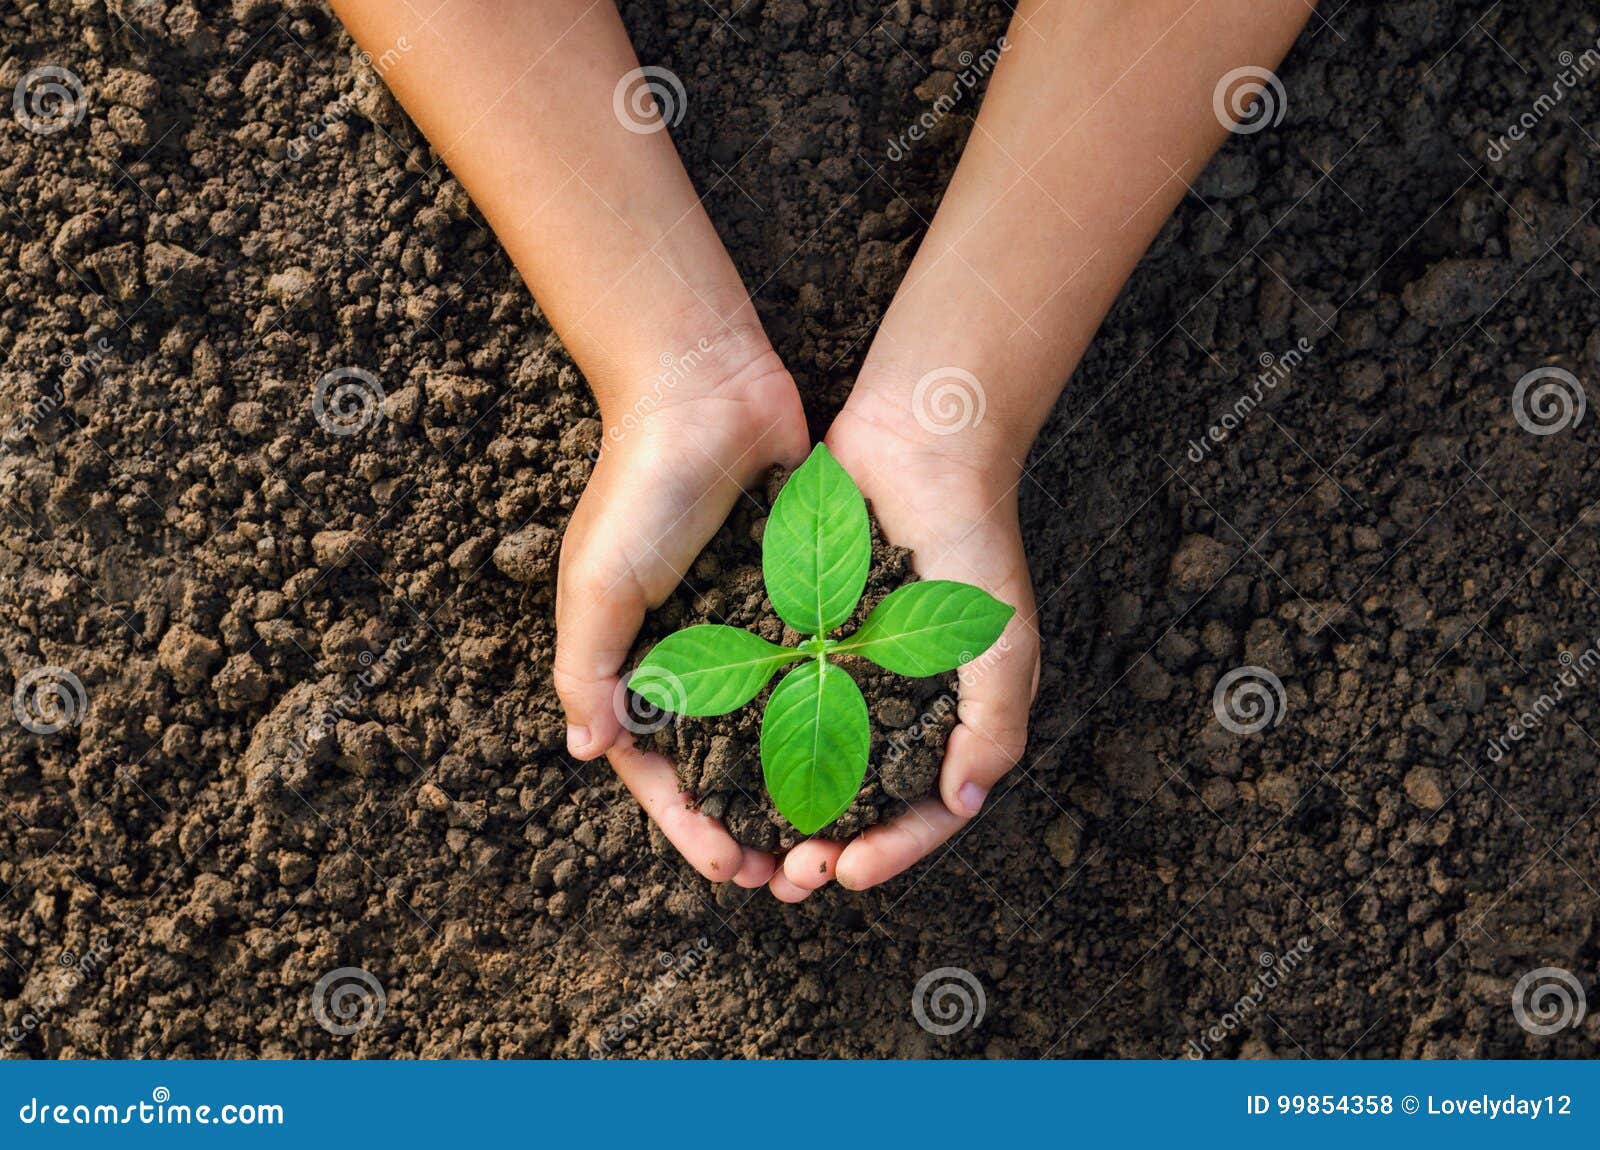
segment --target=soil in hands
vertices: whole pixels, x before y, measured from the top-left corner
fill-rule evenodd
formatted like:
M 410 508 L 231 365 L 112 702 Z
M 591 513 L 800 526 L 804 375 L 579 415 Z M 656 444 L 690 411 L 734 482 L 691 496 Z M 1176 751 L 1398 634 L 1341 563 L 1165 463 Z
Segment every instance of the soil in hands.
M 936 791 L 946 738 L 956 724 L 957 684 L 955 673 L 914 680 L 895 675 L 861 658 L 845 656 L 836 660 L 855 680 L 866 698 L 872 729 L 868 774 L 854 804 L 818 835 L 845 839 L 905 808 L 906 804 Z M 759 747 L 760 724 L 767 696 L 789 668 L 783 669 L 753 702 L 725 716 L 698 718 L 653 715 L 642 699 L 629 695 L 629 723 L 641 727 L 641 737 L 675 761 L 683 789 L 706 814 L 722 819 L 738 842 L 764 850 L 784 849 L 801 838 L 772 804 L 763 783 Z M 804 637 L 782 623 L 766 596 L 762 579 L 761 540 L 769 510 L 789 473 L 774 467 L 760 490 L 747 493 L 697 560 L 677 592 L 646 619 L 631 663 L 639 661 L 657 641 L 684 627 L 704 623 L 722 623 L 755 632 L 770 641 L 792 647 Z M 915 580 L 911 552 L 887 542 L 869 508 L 874 553 L 866 588 L 853 616 L 835 635 L 852 633 L 886 594 Z
M 1311 939 L 1315 950 L 1213 1056 L 1589 1056 L 1600 1016 L 1547 1037 L 1518 1026 L 1508 997 L 1530 969 L 1594 970 L 1600 861 L 1600 708 L 1591 680 L 1495 761 L 1486 754 L 1594 636 L 1600 578 L 1596 150 L 1600 79 L 1587 78 L 1496 162 L 1489 150 L 1600 31 L 1588 7 L 1555 0 L 1489 7 L 1479 25 L 1442 0 L 1323 5 L 1279 72 L 1289 101 L 1282 123 L 1226 143 L 1134 274 L 1030 457 L 1019 497 L 1045 649 L 1029 753 L 963 831 L 906 876 L 866 893 L 827 888 L 797 906 L 697 876 L 651 825 L 605 762 L 574 763 L 552 686 L 551 573 L 600 433 L 589 392 L 491 234 L 323 5 L 307 0 L 62 0 L 4 6 L 0 38 L 0 1054 L 38 1057 L 793 1056 L 1177 1057 L 1251 990 L 1261 955 Z M 957 76 L 1007 29 L 1008 3 L 623 2 L 639 57 L 682 78 L 689 107 L 671 133 L 823 435 L 945 190 L 978 101 Z M 18 125 L 9 96 L 30 70 L 52 64 L 77 73 L 89 99 L 81 122 L 45 137 Z M 1510 407 L 1519 377 L 1560 365 L 1588 388 L 1589 415 L 1559 434 L 1529 435 Z M 51 736 L 24 731 L 3 703 L 42 666 L 67 668 L 86 688 L 82 720 Z M 317 1025 L 310 1000 L 323 975 L 355 965 L 384 986 L 383 1018 L 346 1037 Z M 383 417 L 355 434 L 330 435 L 310 413 L 317 379 L 355 366 L 384 386 Z M 1285 688 L 1278 725 L 1244 736 L 1218 723 L 1215 684 L 1245 665 L 1269 669 Z M 918 978 L 954 966 L 985 990 L 982 1024 L 935 1036 L 911 1010 Z M 763 612 L 748 502 L 745 557 L 690 577 L 730 623 L 759 627 Z M 1203 438 L 1300 339 L 1314 349 L 1221 444 Z M 716 802 L 710 728 L 687 740 L 688 785 Z M 779 833 L 763 812 L 731 810 L 738 834 Z M 925 115 L 937 124 L 896 159 L 887 153 Z M 760 803 L 757 757 L 743 753 L 743 791 Z M 868 681 L 878 740 L 897 728 Z M 887 814 L 888 781 L 852 817 Z M 666 627 L 712 616 L 689 601 Z

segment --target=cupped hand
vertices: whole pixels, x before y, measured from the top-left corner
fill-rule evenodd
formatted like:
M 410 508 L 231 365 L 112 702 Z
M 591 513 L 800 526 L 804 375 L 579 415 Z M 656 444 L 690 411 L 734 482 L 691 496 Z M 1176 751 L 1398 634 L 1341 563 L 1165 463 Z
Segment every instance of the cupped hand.
M 605 754 L 639 803 L 686 859 L 706 878 L 757 887 L 768 881 L 777 864 L 773 856 L 740 846 L 720 823 L 696 811 L 681 793 L 672 763 L 664 756 L 638 748 L 623 723 L 623 691 L 619 675 L 647 610 L 663 602 L 725 519 L 744 488 L 756 486 L 771 465 L 795 466 L 805 458 L 810 441 L 799 396 L 792 379 L 764 340 L 748 355 L 742 338 L 710 357 L 685 378 L 665 387 L 647 387 L 632 406 L 604 413 L 605 432 L 599 460 L 563 537 L 557 584 L 554 683 L 568 719 L 568 750 L 581 761 Z
M 843 843 L 814 837 L 792 849 L 769 881 L 774 896 L 795 903 L 835 878 L 847 889 L 864 890 L 894 877 L 934 850 L 980 812 L 991 789 L 1018 762 L 1026 747 L 1029 712 L 1039 679 L 1039 647 L 1033 591 L 1017 518 L 1016 465 L 1006 447 L 973 429 L 940 436 L 916 424 L 910 409 L 859 386 L 826 437 L 829 448 L 862 489 L 889 540 L 914 552 L 914 568 L 923 579 L 950 579 L 975 584 L 1017 610 L 997 644 L 959 671 L 958 725 L 950 732 L 936 796 L 916 802 L 906 812 Z

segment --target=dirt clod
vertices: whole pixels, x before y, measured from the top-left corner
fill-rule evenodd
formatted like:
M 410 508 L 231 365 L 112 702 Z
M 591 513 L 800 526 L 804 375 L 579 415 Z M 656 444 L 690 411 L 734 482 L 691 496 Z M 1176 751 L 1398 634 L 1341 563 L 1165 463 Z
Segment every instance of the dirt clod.
M 602 429 L 583 381 L 481 218 L 323 5 L 287 0 L 123 3 L 10 4 L 0 39 L 0 698 L 45 669 L 78 720 L 45 735 L 0 712 L 0 1023 L 0 1051 L 18 1057 L 1178 1057 L 1249 992 L 1259 958 L 1310 940 L 1306 957 L 1213 1057 L 1590 1057 L 1594 1023 L 1539 1037 L 1520 1027 L 1506 999 L 1524 972 L 1549 965 L 1592 974 L 1599 832 L 1593 645 L 1600 234 L 1592 209 L 1600 81 L 1581 77 L 1543 114 L 1560 56 L 1600 36 L 1590 6 L 1541 0 L 1466 13 L 1440 0 L 1321 7 L 1280 69 L 1286 115 L 1256 133 L 1231 135 L 1125 287 L 1025 463 L 1016 498 L 1038 600 L 1045 659 L 1027 754 L 972 819 L 902 878 L 861 893 L 830 886 L 794 907 L 689 869 L 604 761 L 574 762 L 553 690 L 550 588 L 560 536 L 591 472 Z M 688 99 L 671 133 L 821 437 L 840 407 L 971 132 L 976 89 L 949 108 L 950 81 L 1005 31 L 1011 4 L 628 3 L 623 15 L 641 60 L 673 70 Z M 945 685 L 875 684 L 868 673 L 878 776 L 849 817 L 857 827 L 932 789 L 946 717 L 911 739 Z M 742 841 L 776 848 L 786 834 L 763 807 L 750 725 L 673 729 L 687 781 Z M 771 628 L 749 569 L 763 522 L 749 505 L 689 580 L 731 623 Z M 30 68 L 68 66 L 87 92 L 82 121 L 42 136 L 11 115 L 10 92 Z M 310 1000 L 325 973 L 354 965 L 385 988 L 383 1020 L 345 1037 L 317 1025 Z M 936 1036 L 911 1011 L 918 978 L 954 966 L 980 983 L 987 1006 L 981 1025 Z M 1539 369 L 1560 369 L 1586 389 L 1588 416 L 1547 434 L 1513 395 Z M 319 379 L 356 367 L 383 387 L 334 430 L 311 409 Z M 1254 731 L 1214 688 L 1246 666 L 1272 719 Z M 709 604 L 681 591 L 652 627 L 711 617 Z M 97 960 L 73 981 L 63 953 Z M 941 291 L 974 290 L 964 268 Z

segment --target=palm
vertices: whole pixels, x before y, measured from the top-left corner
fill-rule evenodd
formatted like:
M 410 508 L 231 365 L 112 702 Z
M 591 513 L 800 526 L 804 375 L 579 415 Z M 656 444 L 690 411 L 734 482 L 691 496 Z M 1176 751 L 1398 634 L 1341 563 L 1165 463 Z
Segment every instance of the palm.
M 673 765 L 664 756 L 639 750 L 620 722 L 620 675 L 646 611 L 664 600 L 724 520 L 737 498 L 775 463 L 793 465 L 804 458 L 808 442 L 800 399 L 788 374 L 774 370 L 743 382 L 734 399 L 728 394 L 695 397 L 695 402 L 663 407 L 632 432 L 609 440 L 564 536 L 557 596 L 556 686 L 570 719 L 569 751 L 588 760 L 604 753 L 648 814 L 694 867 L 713 881 L 734 880 L 751 887 L 764 884 L 776 865 L 773 857 L 739 846 L 721 825 L 690 807 L 680 795 Z
M 775 895 L 794 902 L 835 876 L 850 889 L 864 889 L 893 877 L 940 845 L 976 812 L 989 788 L 1019 759 L 1025 747 L 1028 709 L 1037 680 L 1038 647 L 1032 587 L 1017 521 L 1014 485 L 996 483 L 991 473 L 978 474 L 946 445 L 935 445 L 899 435 L 891 428 L 861 419 L 847 408 L 830 431 L 828 444 L 868 498 L 887 537 L 913 551 L 919 576 L 974 583 L 1019 611 L 995 648 L 960 672 L 959 724 L 951 734 L 941 775 L 939 797 L 922 800 L 897 819 L 870 829 L 847 844 L 814 839 L 795 847 L 771 883 Z

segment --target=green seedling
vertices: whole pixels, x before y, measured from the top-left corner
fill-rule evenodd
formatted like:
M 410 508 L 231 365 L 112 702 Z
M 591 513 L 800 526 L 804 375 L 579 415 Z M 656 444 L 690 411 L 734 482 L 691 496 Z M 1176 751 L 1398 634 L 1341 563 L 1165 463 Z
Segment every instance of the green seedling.
M 774 504 L 762 540 L 763 579 L 773 608 L 786 624 L 806 637 L 797 647 L 782 646 L 733 626 L 705 624 L 687 627 L 656 644 L 630 678 L 628 688 L 665 712 L 700 717 L 727 714 L 751 702 L 780 669 L 802 659 L 772 690 L 761 724 L 760 749 L 765 784 L 778 810 L 803 834 L 812 834 L 843 814 L 859 791 L 867 770 L 870 733 L 867 704 L 851 676 L 832 660 L 841 655 L 861 656 L 898 675 L 924 677 L 953 670 L 990 648 L 1016 610 L 974 586 L 954 581 L 922 581 L 896 589 L 879 602 L 855 633 L 839 639 L 827 637 L 853 614 L 865 587 L 871 559 L 871 541 L 866 502 L 853 480 L 822 444 L 788 480 Z

